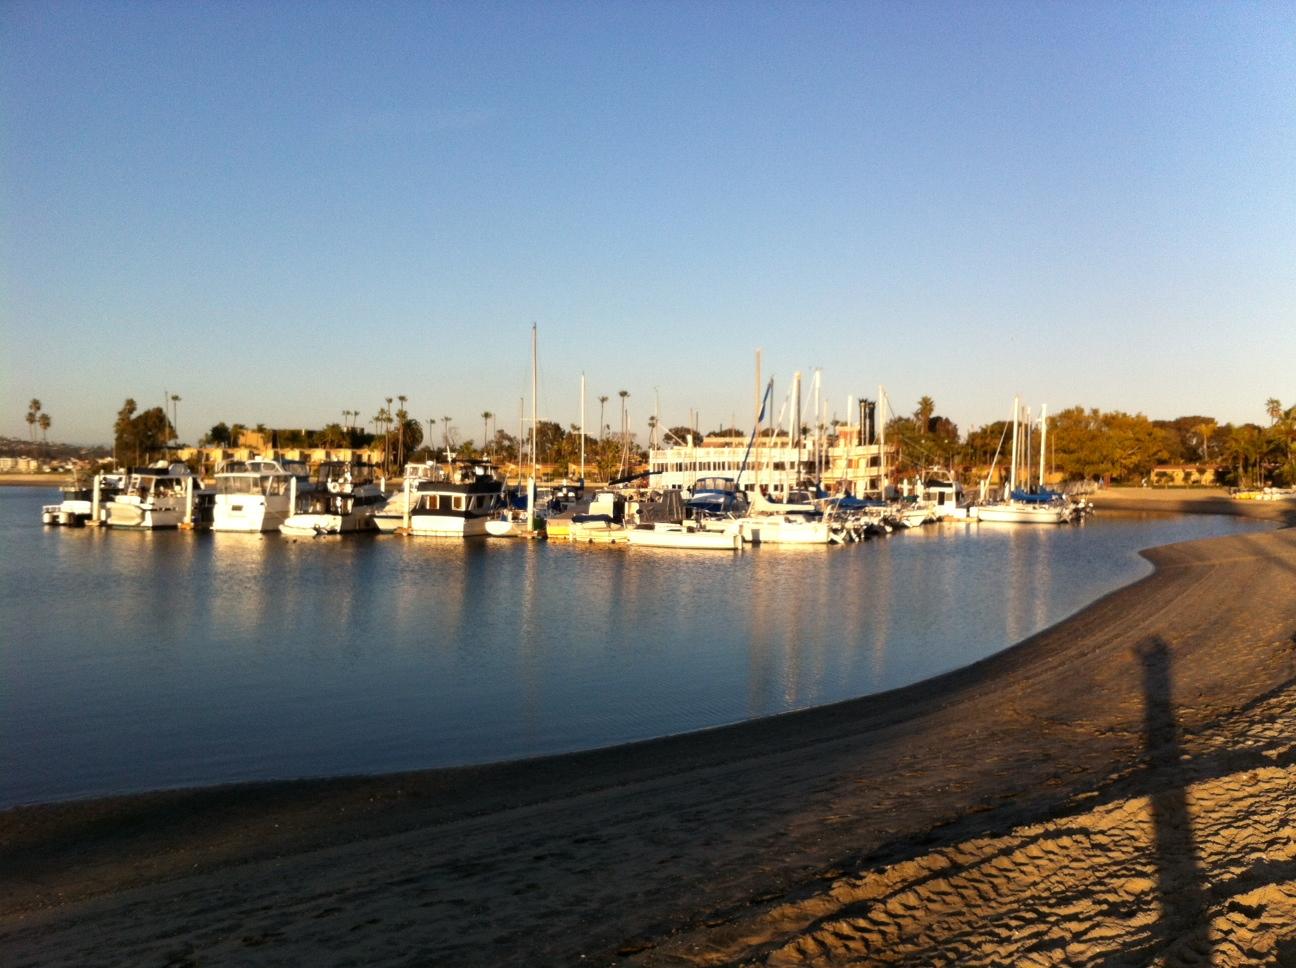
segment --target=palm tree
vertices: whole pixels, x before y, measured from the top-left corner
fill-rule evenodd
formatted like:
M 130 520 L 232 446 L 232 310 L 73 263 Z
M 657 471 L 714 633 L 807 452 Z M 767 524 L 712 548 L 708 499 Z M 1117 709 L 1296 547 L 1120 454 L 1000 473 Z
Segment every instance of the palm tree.
M 629 395 L 628 391 L 623 389 L 618 392 L 621 402 L 621 423 L 622 451 L 620 463 L 620 473 L 624 474 L 628 468 L 626 466 L 628 457 L 628 429 L 626 415 L 626 401 Z
M 320 434 L 319 441 L 323 447 L 331 449 L 343 446 L 347 439 L 347 433 L 344 427 L 337 423 L 330 423 L 324 427 Z
M 489 443 L 488 432 L 489 419 L 494 415 L 489 411 L 484 411 L 481 415 L 483 422 L 483 445 L 482 450 L 485 454 Z
M 1266 402 L 1266 412 L 1270 419 L 1272 428 L 1283 417 L 1284 411 L 1282 406 L 1279 400 L 1275 398 L 1269 398 Z
M 42 432 L 42 438 L 45 443 L 48 443 L 48 437 L 47 432 L 52 423 L 52 419 L 48 413 L 41 412 L 38 419 L 39 426 Z
M 35 431 L 42 405 L 39 399 L 33 398 L 29 403 L 29 407 L 26 420 L 29 425 L 29 433 L 33 442 L 35 439 Z
M 383 451 L 382 458 L 382 468 L 385 475 L 388 469 L 387 450 L 388 446 L 387 423 L 389 419 L 389 412 L 384 408 L 380 408 L 373 418 L 375 429 L 375 434 L 381 434 Z
M 442 421 L 443 437 L 447 450 L 453 446 L 450 436 L 451 429 L 451 416 L 443 416 Z
M 400 406 L 396 413 L 396 424 L 398 432 L 397 441 L 397 465 L 403 468 L 404 464 L 406 433 L 406 424 L 408 420 L 408 411 L 404 408 L 408 398 L 404 395 L 397 395 Z
M 427 442 L 430 454 L 433 449 L 434 426 L 438 420 L 435 418 L 428 418 L 429 432 L 428 433 Z
M 919 425 L 918 429 L 921 436 L 927 435 L 931 419 L 934 413 L 934 401 L 929 395 L 925 395 L 920 398 L 914 415 Z
M 1209 460 L 1209 445 L 1210 439 L 1217 430 L 1217 423 L 1213 420 L 1208 420 L 1196 425 L 1191 430 L 1199 437 L 1201 444 L 1201 458 L 1204 462 Z
M 603 395 L 598 398 L 600 404 L 599 437 L 600 441 L 604 436 L 604 407 L 609 398 L 607 395 Z

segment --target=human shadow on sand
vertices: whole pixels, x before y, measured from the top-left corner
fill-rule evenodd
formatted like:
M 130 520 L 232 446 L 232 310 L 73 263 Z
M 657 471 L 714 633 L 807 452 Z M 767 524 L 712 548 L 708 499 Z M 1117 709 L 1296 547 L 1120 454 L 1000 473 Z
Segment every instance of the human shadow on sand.
M 1210 963 L 1210 930 L 1208 889 L 1189 814 L 1187 798 L 1188 778 L 1182 764 L 1184 747 L 1172 696 L 1172 654 L 1169 645 L 1157 635 L 1142 642 L 1137 650 L 1143 665 L 1144 733 L 1149 769 L 1163 780 L 1171 780 L 1150 796 L 1154 830 L 1153 852 L 1156 869 L 1160 916 L 1154 931 L 1154 947 L 1163 949 L 1171 945 L 1199 954 L 1203 963 Z

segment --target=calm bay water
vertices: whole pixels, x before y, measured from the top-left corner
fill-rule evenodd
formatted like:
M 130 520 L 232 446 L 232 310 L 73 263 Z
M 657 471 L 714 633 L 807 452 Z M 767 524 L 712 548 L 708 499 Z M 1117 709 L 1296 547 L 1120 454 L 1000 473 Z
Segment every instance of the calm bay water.
M 1215 517 L 1101 516 L 1080 527 L 936 526 L 838 549 L 761 548 L 734 554 L 615 549 L 499 540 L 456 542 L 388 537 L 289 540 L 283 537 L 43 528 L 38 509 L 55 491 L 0 487 L 0 805 L 242 780 L 365 773 L 492 761 L 587 748 L 712 726 L 882 691 L 968 664 L 1036 632 L 1150 570 L 1136 550 L 1164 543 L 1268 527 L 1256 522 Z

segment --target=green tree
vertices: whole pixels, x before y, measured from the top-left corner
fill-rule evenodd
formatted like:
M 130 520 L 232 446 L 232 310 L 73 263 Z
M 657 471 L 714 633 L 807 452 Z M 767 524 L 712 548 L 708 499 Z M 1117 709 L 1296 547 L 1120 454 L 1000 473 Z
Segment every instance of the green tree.
M 212 427 L 206 436 L 208 443 L 214 446 L 221 447 L 226 447 L 230 446 L 232 439 L 231 428 L 222 421 Z
M 349 442 L 349 436 L 345 428 L 337 422 L 327 424 L 320 432 L 318 438 L 320 446 L 331 449 L 345 447 Z
M 114 453 L 117 461 L 139 463 L 139 448 L 135 433 L 133 418 L 137 408 L 136 401 L 132 398 L 127 398 L 118 413 L 114 425 Z
M 423 443 L 424 437 L 421 421 L 407 416 L 399 423 L 399 449 L 402 459 L 401 467 L 404 468 L 404 460 Z
M 128 397 L 118 414 L 114 426 L 114 448 L 119 460 L 132 461 L 138 465 L 149 461 L 165 452 L 167 443 L 174 436 L 173 427 L 163 407 L 155 407 L 141 413 L 136 413 L 137 407 L 134 399 Z
M 559 459 L 559 452 L 566 434 L 560 424 L 552 421 L 538 420 L 535 428 L 536 434 L 537 460 L 542 463 L 551 463 Z

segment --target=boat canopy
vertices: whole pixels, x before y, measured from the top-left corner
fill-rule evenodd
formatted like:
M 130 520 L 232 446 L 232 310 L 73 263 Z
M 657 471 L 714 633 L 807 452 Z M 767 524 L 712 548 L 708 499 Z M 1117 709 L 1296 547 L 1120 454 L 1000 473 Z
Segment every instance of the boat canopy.
M 1062 500 L 1063 496 L 1059 493 L 1045 489 L 1037 491 L 1027 491 L 1020 488 L 1012 491 L 1011 497 L 1013 501 L 1025 504 L 1047 504 Z

